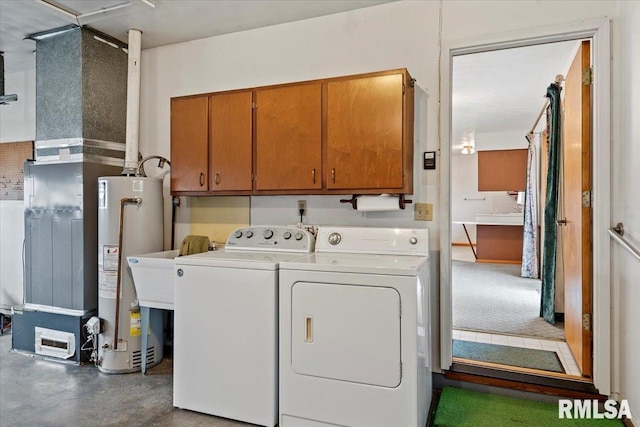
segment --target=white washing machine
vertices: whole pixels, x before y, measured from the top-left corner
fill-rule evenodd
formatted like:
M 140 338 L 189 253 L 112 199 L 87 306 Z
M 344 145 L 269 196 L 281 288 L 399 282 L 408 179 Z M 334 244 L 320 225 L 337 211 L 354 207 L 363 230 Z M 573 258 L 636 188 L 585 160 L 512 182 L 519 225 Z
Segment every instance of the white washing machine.
M 430 360 L 429 269 L 428 230 L 352 227 L 319 227 L 315 253 L 302 258 L 280 263 L 280 427 L 324 427 L 328 426 L 369 427 L 425 427 L 432 393 Z
M 236 230 L 228 239 L 223 250 L 175 258 L 174 374 L 173 403 L 176 407 L 265 426 L 275 426 L 278 419 L 278 267 L 280 262 L 298 258 L 314 249 L 314 238 L 310 233 L 295 227 L 249 227 Z

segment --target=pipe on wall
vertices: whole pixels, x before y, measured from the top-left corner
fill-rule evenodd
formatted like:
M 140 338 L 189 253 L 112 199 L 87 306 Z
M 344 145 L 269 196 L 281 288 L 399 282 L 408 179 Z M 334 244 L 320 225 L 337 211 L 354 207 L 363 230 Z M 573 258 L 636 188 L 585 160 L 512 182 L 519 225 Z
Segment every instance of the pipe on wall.
M 128 33 L 128 68 L 127 91 L 126 143 L 125 152 L 125 161 L 123 175 L 135 175 L 138 166 L 139 126 L 140 94 L 140 67 L 141 45 L 141 30 L 130 29 Z

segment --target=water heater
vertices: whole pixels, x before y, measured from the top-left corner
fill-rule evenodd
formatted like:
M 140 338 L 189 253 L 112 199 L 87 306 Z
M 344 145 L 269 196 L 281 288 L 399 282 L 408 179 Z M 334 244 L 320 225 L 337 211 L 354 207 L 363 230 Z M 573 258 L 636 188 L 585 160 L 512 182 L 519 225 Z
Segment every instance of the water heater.
M 98 359 L 96 363 L 101 371 L 107 373 L 123 373 L 141 371 L 142 357 L 146 357 L 146 366 L 150 367 L 160 362 L 163 356 L 162 324 L 160 311 L 152 310 L 151 327 L 146 331 L 141 330 L 140 311 L 131 271 L 126 261 L 127 256 L 163 251 L 163 207 L 162 180 L 153 178 L 140 177 L 115 176 L 98 178 L 98 316 L 101 320 L 101 331 L 98 337 Z M 141 347 L 141 333 L 148 333 L 148 347 L 145 352 Z

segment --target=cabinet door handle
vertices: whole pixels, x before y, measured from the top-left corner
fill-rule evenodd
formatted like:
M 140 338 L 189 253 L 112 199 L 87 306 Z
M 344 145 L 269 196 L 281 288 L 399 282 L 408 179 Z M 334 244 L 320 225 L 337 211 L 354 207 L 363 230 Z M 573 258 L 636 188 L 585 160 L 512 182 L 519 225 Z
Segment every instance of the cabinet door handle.
M 315 167 L 312 171 L 312 183 L 315 184 L 316 182 L 316 171 Z
M 204 174 L 201 172 L 199 176 L 199 182 L 200 186 L 204 186 Z
M 220 181 L 220 176 L 217 172 L 215 175 L 215 184 L 218 185 L 219 185 Z
M 332 168 L 331 174 L 332 178 L 332 182 L 335 183 L 335 168 Z

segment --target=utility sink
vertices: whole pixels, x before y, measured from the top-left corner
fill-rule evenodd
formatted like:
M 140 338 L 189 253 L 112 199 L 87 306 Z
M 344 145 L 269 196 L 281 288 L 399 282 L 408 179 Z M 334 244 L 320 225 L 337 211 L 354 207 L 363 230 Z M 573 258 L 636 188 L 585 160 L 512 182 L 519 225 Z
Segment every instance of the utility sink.
M 495 213 L 491 214 L 475 214 L 475 221 L 480 224 L 493 225 L 523 225 L 524 221 L 523 219 L 524 217 L 523 213 Z
M 131 269 L 138 299 L 140 306 L 173 310 L 174 308 L 174 259 L 178 256 L 179 250 L 166 251 L 130 256 L 126 258 Z

